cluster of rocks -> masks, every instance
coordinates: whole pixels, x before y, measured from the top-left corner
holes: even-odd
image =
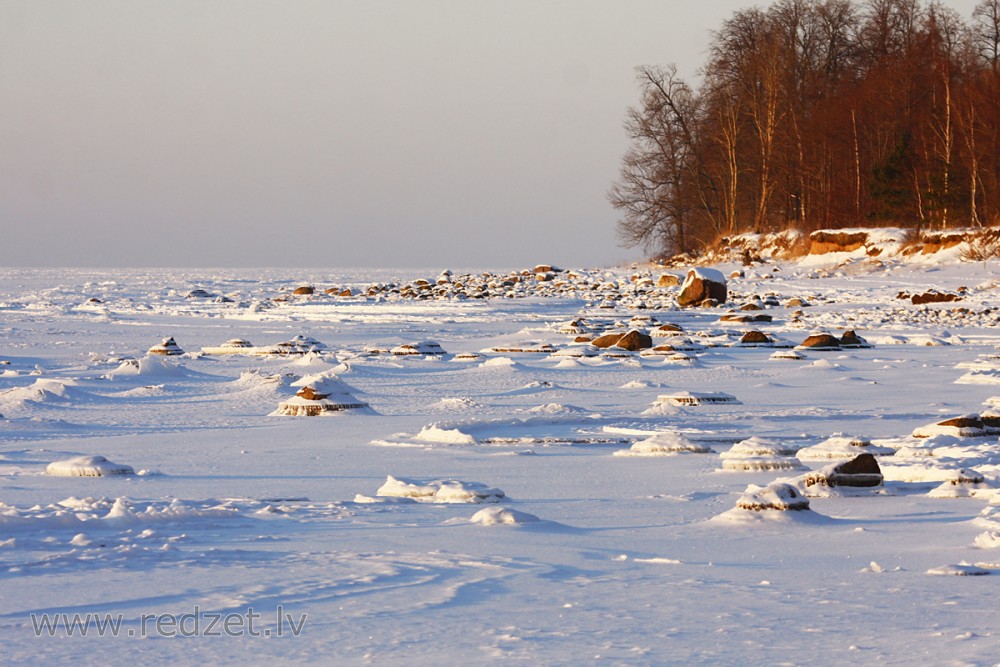
[[[434,279],[420,278],[405,282],[374,283],[362,288],[331,287],[320,290],[313,286],[300,286],[287,295],[278,296],[276,300],[287,301],[296,297],[382,298],[386,299],[447,300],[540,297],[571,297],[613,303],[623,299],[647,298],[653,300],[649,307],[672,305],[671,294],[659,287],[650,272],[636,272],[629,276],[603,271],[566,271],[550,265],[538,265],[532,269],[505,273],[456,274],[446,269]]]
[[[911,294],[904,291],[899,292],[896,298],[910,300],[913,305],[920,305],[932,303],[945,303],[959,301],[963,300],[964,296],[967,292],[967,288],[960,288],[958,292],[944,292],[934,289],[932,289],[920,294]]]
[[[390,300],[448,300],[544,297],[579,298],[597,307],[613,308],[619,305],[630,308],[643,309],[724,305],[731,296],[725,277],[718,270],[698,267],[688,270],[684,281],[679,274],[645,269],[626,274],[600,270],[564,270],[548,265],[539,265],[531,269],[501,273],[456,274],[447,269],[433,279],[419,278],[404,282],[374,283],[359,287],[300,285],[274,298],[274,303],[335,298]],[[749,309],[756,303],[761,308],[781,305],[777,295],[770,294],[763,298],[755,297],[739,307]],[[786,307],[809,305],[802,299],[790,299]]]
[[[317,352],[323,352],[327,350],[327,345],[311,337],[298,335],[287,341],[283,341],[273,345],[263,346],[258,347],[243,339],[231,339],[219,346],[201,348],[204,354],[220,355],[224,354],[266,356],[272,355],[281,356],[294,356]]]
[[[808,349],[820,351],[835,351],[847,348],[868,348],[872,346],[863,338],[859,336],[852,330],[848,330],[842,336],[838,337],[826,332],[815,332],[809,335],[798,347],[798,349]]]

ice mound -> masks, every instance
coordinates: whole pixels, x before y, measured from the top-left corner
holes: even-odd
[[[918,438],[925,438],[937,435],[951,435],[961,437],[981,437],[1000,433],[1000,418],[993,413],[986,413],[982,414],[972,413],[944,420],[931,424],[919,427],[913,431],[912,436]]]
[[[656,456],[673,455],[681,453],[713,453],[713,450],[706,446],[692,442],[682,435],[675,432],[663,432],[654,435],[644,440],[636,442],[627,450],[614,451],[614,456]]]
[[[423,342],[408,343],[397,346],[390,349],[391,354],[397,356],[430,355],[444,355],[445,351],[438,343],[431,341],[421,341]]]
[[[330,352],[313,351],[302,354],[286,365],[288,367],[304,373],[318,374],[330,371],[337,372],[350,368],[340,362],[336,355]]]
[[[955,384],[969,384],[992,385],[1000,384],[1000,370],[994,369],[984,369],[980,370],[974,370],[967,373],[955,380]]]
[[[383,497],[410,498],[418,502],[435,503],[497,503],[506,496],[501,489],[491,488],[479,482],[465,482],[457,480],[436,480],[424,481],[400,478],[388,475],[386,481],[376,492],[376,496]]]
[[[794,456],[795,450],[787,448],[768,440],[754,436],[736,444],[729,450],[721,454],[722,464],[722,470],[733,471],[795,470],[805,468]]]
[[[993,530],[987,530],[976,537],[974,541],[974,546],[981,549],[991,549],[1000,547],[1000,532]]]
[[[660,395],[655,401],[653,407],[664,404],[675,406],[683,406],[688,407],[704,405],[731,404],[742,404],[734,396],[721,392],[702,392],[680,391],[675,393]]]
[[[134,469],[130,466],[111,462],[103,456],[81,456],[70,459],[51,463],[46,468],[47,475],[78,477],[97,477],[119,475],[134,475]]]
[[[217,346],[210,346],[201,348],[203,353],[209,355],[230,355],[247,354],[255,348],[248,340],[237,338],[233,338]]]
[[[151,355],[174,356],[183,354],[184,352],[175,341],[173,337],[163,338],[160,344],[155,345],[148,350],[147,354]]]
[[[831,371],[839,371],[844,370],[846,368],[827,359],[818,359],[802,367],[806,369],[813,369]]]
[[[277,410],[270,415],[274,416],[314,416],[368,408],[368,403],[359,400],[350,393],[354,390],[333,374],[323,373],[306,376],[291,385],[299,388],[296,395],[280,403]]]
[[[576,414],[588,412],[582,408],[575,406],[555,403],[546,404],[535,406],[525,411],[530,414],[553,415]]]
[[[480,510],[473,515],[470,520],[473,523],[484,525],[515,525],[539,522],[539,518],[532,514],[506,508],[498,507],[488,507]]]
[[[76,388],[76,382],[68,379],[57,380],[41,378],[36,380],[29,386],[12,388],[4,391],[0,391],[0,403],[9,406],[23,406],[29,403],[66,402],[74,395],[79,398],[88,394]]]
[[[659,384],[647,381],[634,380],[625,384],[620,387],[622,389],[643,389],[659,387]]]
[[[978,576],[989,575],[992,571],[980,567],[962,562],[964,563],[944,565],[927,570],[927,574],[939,576]]]
[[[473,409],[479,407],[478,403],[472,399],[467,397],[456,397],[454,398],[444,398],[429,406],[431,409],[443,411],[460,411]]]
[[[417,441],[443,444],[466,445],[473,445],[477,444],[476,438],[466,433],[462,432],[459,428],[443,426],[437,423],[434,423],[422,428],[421,430],[413,439]]]
[[[810,508],[809,501],[794,485],[782,482],[773,482],[765,486],[749,485],[737,501],[735,507],[709,520],[714,523],[737,524],[754,524],[764,521],[773,522],[800,521],[822,521],[827,519],[813,512]]]
[[[983,496],[991,497],[996,493],[996,489],[991,485],[986,483],[985,476],[973,470],[958,469],[951,472],[946,480],[939,486],[929,492],[927,497],[938,498],[961,498]]]
[[[289,376],[265,373],[258,369],[254,369],[241,372],[239,378],[231,383],[236,386],[252,388],[266,386],[276,387],[281,385],[289,379]]]
[[[524,367],[508,357],[501,356],[488,359],[480,365],[483,367],[487,367],[494,368],[498,367],[503,368],[519,369]]]
[[[119,377],[138,376],[178,376],[186,374],[186,370],[183,366],[169,362],[163,359],[148,356],[137,359],[126,359],[115,369],[102,376],[108,379],[114,379]]]
[[[737,501],[736,508],[755,512],[770,511],[800,511],[809,509],[809,500],[800,494],[795,487],[786,483],[774,482],[766,486],[749,485],[746,490]]]
[[[878,456],[887,456],[895,454],[895,450],[891,448],[875,446],[868,440],[838,433],[816,445],[800,449],[795,456],[801,461],[819,461],[833,459],[853,459],[861,453],[868,453]]]
[[[247,351],[253,354],[262,356],[273,355],[281,356],[288,355],[300,355],[325,350],[327,346],[323,343],[313,338],[301,335],[298,335],[287,341],[281,342],[270,346],[256,347]]]

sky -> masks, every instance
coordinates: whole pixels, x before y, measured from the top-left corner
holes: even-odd
[[[713,30],[736,9],[762,4],[740,0],[322,0],[318,1],[202,0],[0,0],[0,265],[118,267],[439,267],[610,266],[642,257],[641,249],[622,249],[615,233],[616,213],[605,198],[628,144],[622,125],[626,108],[638,101],[635,66],[676,63],[683,78],[696,79]],[[977,0],[945,2],[968,18]]]

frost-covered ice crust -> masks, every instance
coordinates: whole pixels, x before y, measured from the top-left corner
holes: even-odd
[[[863,251],[752,266],[720,265],[698,274],[727,282],[726,303],[678,309],[675,300],[689,268],[563,271],[550,266],[522,271],[168,271],[0,270],[0,619],[5,663],[179,664],[196,658],[203,663],[556,664],[769,664],[820,655],[831,664],[920,661],[977,664],[1000,650],[994,615],[967,611],[995,609],[999,583],[1000,563],[1000,265],[885,254],[871,260]],[[277,607],[309,617],[300,637],[275,640],[203,637],[172,641],[75,637],[71,642],[35,638],[30,613],[122,613],[125,629],[139,630],[140,615],[255,611],[267,621]],[[915,304],[909,296],[935,290],[959,300]],[[815,333],[829,334],[838,344],[794,350]],[[629,345],[593,346],[602,335]]]

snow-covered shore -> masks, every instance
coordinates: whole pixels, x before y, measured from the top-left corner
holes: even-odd
[[[496,663],[757,664],[811,659],[900,663],[917,656],[928,664],[989,664],[999,645],[992,615],[1000,578],[929,575],[1000,573],[1000,457],[994,413],[1000,401],[1000,263],[870,258],[862,251],[714,269],[728,280],[728,303],[708,308],[676,308],[677,283],[658,287],[663,271],[646,268],[576,271],[444,271],[54,270],[0,269],[0,619],[6,661],[168,664],[197,655],[198,662]],[[272,637],[156,637],[142,615],[245,614],[252,608]],[[850,459],[855,450],[873,453],[885,482],[874,488],[804,487],[809,474]],[[121,636],[36,636],[31,615],[121,614]],[[314,398],[366,409],[328,410],[315,417],[273,414],[316,377]],[[850,330],[871,345],[783,354],[820,331],[843,341]],[[590,345],[601,335],[634,331],[649,335],[652,347],[635,350]],[[274,634],[277,607],[306,620],[298,635]],[[171,336],[184,354],[146,357],[146,350]],[[482,277],[483,295],[461,294],[463,276]],[[911,296],[933,290],[954,300],[915,304]],[[749,329],[766,333],[766,343],[740,343]],[[750,313],[772,318],[743,323],[723,316]],[[46,473],[53,462],[58,470],[113,470],[119,473]],[[767,510],[778,498],[809,509]],[[738,442],[747,453],[724,457]],[[253,347],[223,348],[237,338]],[[731,400],[678,400],[725,395]]]

